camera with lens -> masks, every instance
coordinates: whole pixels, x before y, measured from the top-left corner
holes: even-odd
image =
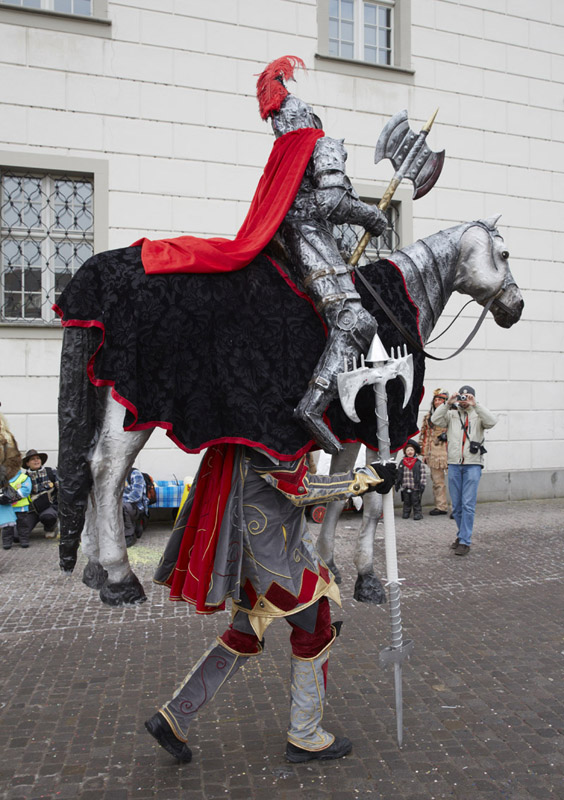
[[[460,401],[467,401],[468,397],[467,394],[457,394],[457,400]]]
[[[442,442],[447,442],[447,434],[444,432],[437,436],[437,441]]]
[[[474,441],[470,441],[469,449],[471,454],[477,454],[478,452],[483,455],[487,452],[486,448],[479,442]]]

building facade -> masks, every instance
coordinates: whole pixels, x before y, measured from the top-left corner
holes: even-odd
[[[482,497],[548,497],[563,494],[564,396],[563,352],[564,334],[563,234],[564,160],[564,7],[559,0],[538,0],[534,5],[517,0],[256,0],[159,0],[0,0],[0,175],[1,179],[0,336],[0,401],[22,449],[46,450],[56,464],[57,434],[56,405],[62,331],[50,308],[72,274],[92,252],[126,245],[143,236],[155,238],[186,234],[233,237],[243,219],[272,145],[271,127],[260,119],[255,96],[256,75],[273,59],[286,54],[300,55],[309,69],[298,77],[297,94],[314,106],[328,135],[345,138],[349,175],[363,199],[378,201],[393,171],[390,162],[373,164],[373,147],[385,122],[405,107],[416,130],[438,106],[439,114],[428,141],[432,148],[447,150],[444,170],[434,191],[413,203],[410,188],[401,186],[395,201],[394,243],[405,244],[459,222],[502,214],[498,225],[511,255],[511,268],[526,300],[522,320],[510,330],[501,330],[489,317],[467,350],[450,362],[428,362],[423,414],[437,385],[455,389],[463,382],[476,386],[481,400],[501,418],[488,437],[487,472],[482,483]],[[194,474],[199,459],[181,452],[158,430],[140,457],[138,465],[160,479]],[[445,356],[463,341],[480,311],[474,303],[431,349]],[[447,326],[466,300],[459,295],[450,299],[436,332]]]

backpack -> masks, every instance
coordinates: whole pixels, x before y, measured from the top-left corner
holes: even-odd
[[[147,473],[142,473],[145,483],[147,499],[149,505],[154,505],[157,501],[157,496],[156,491],[155,484],[152,477]]]

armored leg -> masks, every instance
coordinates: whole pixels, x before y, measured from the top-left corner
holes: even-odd
[[[356,295],[336,301],[325,310],[324,316],[329,327],[329,336],[323,353],[316,366],[314,374],[303,397],[295,410],[295,414],[319,445],[328,453],[335,454],[342,450],[342,446],[323,420],[323,415],[332,400],[338,396],[337,375],[342,371],[344,362],[352,365],[353,358],[358,359],[359,355],[367,351],[377,326],[372,316],[361,307]]]
[[[336,628],[332,626],[333,635],[330,641],[319,654],[312,658],[302,658],[292,654],[291,663],[291,697],[290,720],[286,758],[293,763],[305,762],[315,759],[332,759],[342,757],[351,751],[353,744],[345,737],[336,737],[324,730],[321,724],[324,708],[329,650],[337,634]]]

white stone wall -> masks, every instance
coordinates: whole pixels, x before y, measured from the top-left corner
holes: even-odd
[[[526,305],[522,321],[508,332],[488,320],[466,353],[443,364],[428,361],[426,386],[455,388],[463,382],[474,384],[486,405],[500,414],[500,422],[489,436],[489,470],[555,470],[562,466],[564,390],[562,362],[564,311],[562,280],[564,169],[564,5],[558,0],[530,2],[497,0],[411,0],[413,75],[375,69],[372,78],[316,69],[317,7],[315,0],[174,0],[109,2],[110,37],[42,29],[21,16],[21,24],[7,23],[0,4],[0,150],[54,156],[108,159],[109,175],[107,247],[123,246],[144,235],[156,238],[184,233],[233,236],[244,217],[273,141],[269,126],[260,120],[254,95],[256,75],[271,59],[290,52],[301,56],[311,69],[299,79],[297,93],[315,106],[329,135],[346,137],[350,178],[376,189],[391,176],[390,164],[372,164],[373,145],[383,124],[395,112],[406,107],[416,127],[439,105],[439,116],[429,139],[431,146],[448,150],[441,181],[431,194],[413,204],[413,239],[464,220],[502,213],[500,225]],[[1,350],[16,356],[2,359],[0,401],[24,448],[46,449],[56,461],[56,405],[59,333],[0,327]],[[141,466],[157,477],[193,475],[195,459],[181,453],[158,431],[142,457]],[[479,311],[472,305],[433,350],[444,356],[462,341]],[[443,329],[464,301],[453,297],[438,328]]]

